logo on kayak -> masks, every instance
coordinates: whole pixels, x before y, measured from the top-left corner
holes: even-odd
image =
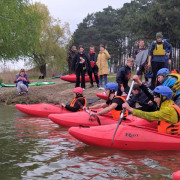
[[[139,134],[126,133],[125,132],[125,136],[132,137],[130,138],[135,137],[139,136]]]

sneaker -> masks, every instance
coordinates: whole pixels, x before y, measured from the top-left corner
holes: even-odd
[[[86,88],[82,88],[84,92],[85,89]]]
[[[88,87],[91,88],[95,86],[92,84]]]
[[[104,88],[100,86],[98,89],[103,90],[104,90]]]

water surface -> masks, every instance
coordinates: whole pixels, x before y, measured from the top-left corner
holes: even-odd
[[[32,117],[24,114],[15,109],[13,106],[0,106],[0,150],[1,154],[0,161],[0,179],[4,180],[13,179],[13,180],[20,179],[54,179],[52,180],[61,179],[92,179],[96,180],[115,179],[140,179],[144,180],[149,179],[172,179],[172,173],[180,169],[180,152],[176,151],[161,151],[157,152],[145,151],[122,151],[114,149],[100,148],[86,145],[76,140],[68,133],[67,128],[60,127],[52,122],[48,118]]]

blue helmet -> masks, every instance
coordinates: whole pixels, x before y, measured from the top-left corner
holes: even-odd
[[[158,76],[160,75],[165,76],[170,73],[169,69],[165,68],[160,69],[157,73],[157,77]]]
[[[160,85],[161,86],[157,86],[153,91],[156,93],[161,94],[161,95],[166,97],[166,98],[170,100],[172,96],[172,91],[169,87]]]
[[[118,85],[116,83],[112,82],[108,83],[103,87],[106,89],[108,89],[116,91],[118,90]]]

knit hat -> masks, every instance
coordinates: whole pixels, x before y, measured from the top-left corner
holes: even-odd
[[[157,32],[156,34],[156,38],[162,38],[163,37],[162,32]]]

